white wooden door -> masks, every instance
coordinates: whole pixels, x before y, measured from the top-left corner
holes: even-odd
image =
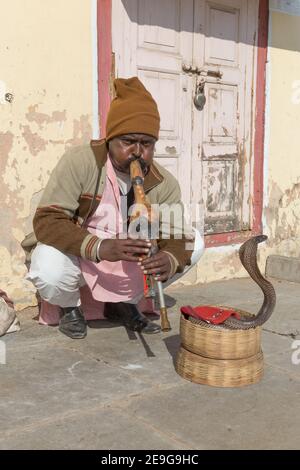
[[[203,216],[205,232],[209,234],[250,229],[251,170],[254,84],[255,70],[255,49],[254,45],[257,19],[257,0],[113,0],[112,26],[116,68],[116,76],[123,77],[138,75],[157,101],[161,117],[160,139],[156,147],[156,159],[176,176],[180,183],[184,202],[201,208]],[[202,111],[196,108],[193,100],[199,80],[204,81],[205,106]]]

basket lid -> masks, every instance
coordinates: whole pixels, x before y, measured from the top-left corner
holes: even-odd
[[[208,323],[217,324],[221,324],[231,316],[233,316],[239,319],[241,318],[239,313],[235,310],[216,306],[203,305],[201,306],[193,307],[189,306],[185,306],[181,307],[181,313],[187,315],[191,316],[195,318],[200,319]]]

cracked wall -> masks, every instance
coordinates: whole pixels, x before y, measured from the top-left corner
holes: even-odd
[[[91,21],[90,0],[53,0],[49,2],[12,0],[5,3],[5,21],[2,21],[0,32],[0,54],[1,58],[0,79],[0,198],[1,202],[0,229],[0,287],[11,295],[18,309],[35,304],[35,291],[31,283],[24,280],[26,269],[24,265],[24,255],[19,243],[31,229],[32,218],[44,187],[54,166],[68,147],[88,142],[92,136],[92,66]],[[5,93],[12,93],[13,99],[11,103],[5,99]]]
[[[291,257],[300,257],[300,154],[299,139],[300,117],[300,16],[293,16],[281,13],[273,12],[271,19],[272,30],[271,37],[270,62],[270,87],[269,91],[270,101],[269,141],[266,146],[267,150],[266,158],[268,163],[265,180],[264,219],[265,232],[270,237],[264,255],[275,254]]]

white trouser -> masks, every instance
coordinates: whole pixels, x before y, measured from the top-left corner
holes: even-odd
[[[79,306],[81,303],[79,290],[85,283],[80,267],[79,261],[77,257],[72,255],[67,255],[52,247],[44,244],[39,244],[34,250],[32,254],[30,271],[25,278],[32,282],[37,289],[42,299],[50,303],[64,308],[69,307]],[[197,263],[202,255],[204,250],[204,242],[199,232],[194,229],[195,233],[195,241],[194,250],[191,259],[191,265],[186,267],[183,273],[177,274],[164,284],[164,288],[177,280]],[[137,303],[139,299],[132,299],[128,303]]]

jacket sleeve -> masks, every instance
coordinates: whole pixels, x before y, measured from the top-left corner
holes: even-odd
[[[167,252],[170,255],[172,263],[172,275],[183,271],[186,266],[191,264],[191,257],[194,245],[194,237],[192,229],[186,224],[184,214],[184,206],[181,200],[181,193],[179,185],[176,179],[169,173],[162,183],[159,193],[159,214],[160,218],[159,237],[158,243],[160,250]]]
[[[99,241],[98,237],[93,235],[74,221],[74,216],[79,206],[79,201],[83,188],[83,183],[88,177],[88,171],[91,171],[88,159],[84,158],[84,151],[80,148],[68,150],[63,156],[53,171],[44,192],[34,217],[33,222],[33,226],[36,237],[39,242],[52,246],[63,252],[94,261],[97,261],[97,246]]]

